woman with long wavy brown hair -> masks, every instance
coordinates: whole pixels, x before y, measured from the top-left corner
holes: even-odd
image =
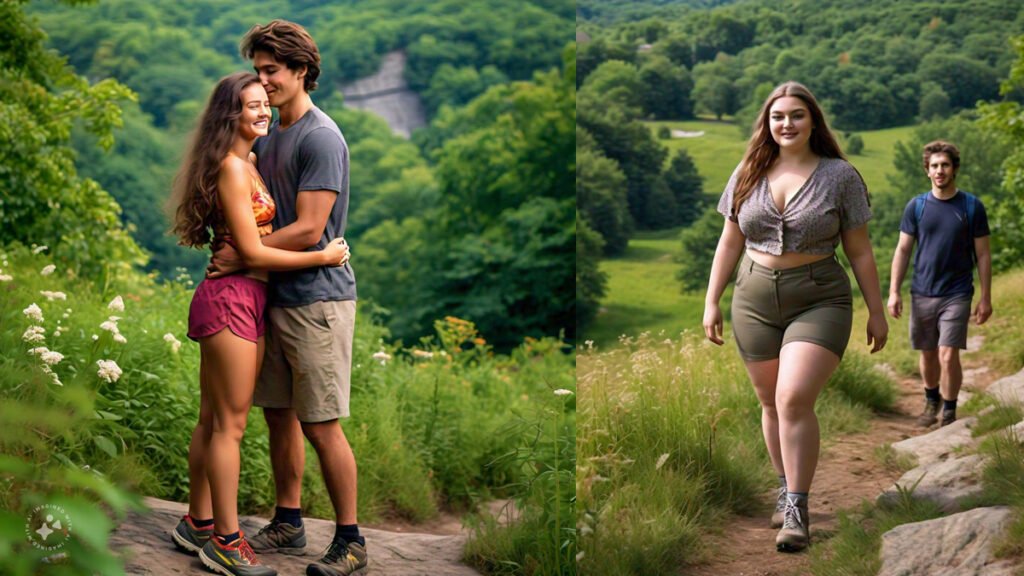
[[[193,432],[189,450],[190,508],[171,535],[181,549],[198,554],[205,566],[224,574],[272,576],[277,571],[260,565],[238,526],[237,499],[240,463],[239,450],[264,349],[263,342],[267,271],[342,265],[348,258],[347,245],[338,237],[322,251],[292,252],[264,246],[260,239],[271,232],[275,206],[253,162],[252,143],[267,132],[272,114],[267,95],[256,74],[242,72],[223,77],[214,89],[177,178],[169,207],[173,213],[173,231],[184,245],[197,248],[228,242],[237,250],[248,269],[232,275],[204,279],[197,288],[190,305],[188,337],[199,342],[201,351],[200,382],[201,397],[199,419]]]
[[[846,161],[813,94],[803,85],[788,81],[776,88],[763,103],[743,160],[730,178],[717,209],[726,218],[710,273],[703,322],[706,338],[721,346],[724,320],[718,303],[739,260],[731,306],[733,334],[762,408],[762,429],[770,460],[779,478],[779,491],[771,526],[781,528],[775,540],[778,551],[801,551],[810,544],[808,497],[819,454],[819,428],[813,405],[846,350],[852,328],[852,293],[849,278],[834,252],[841,242],[869,310],[866,337],[872,353],[884,348],[888,332],[876,267],[866,225],[871,215],[866,185],[857,170]]]

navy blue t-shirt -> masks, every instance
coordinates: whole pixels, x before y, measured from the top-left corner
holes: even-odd
[[[911,294],[930,297],[973,296],[973,238],[988,236],[990,232],[985,209],[980,199],[976,199],[972,238],[969,227],[966,195],[959,192],[948,200],[939,200],[932,193],[927,194],[920,224],[916,219],[915,198],[907,204],[900,225],[901,232],[916,237],[916,250],[914,260],[914,275],[911,285]]]

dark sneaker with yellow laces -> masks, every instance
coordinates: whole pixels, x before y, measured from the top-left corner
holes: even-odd
[[[304,526],[296,527],[289,523],[275,519],[260,529],[258,533],[249,539],[252,549],[260,554],[276,552],[291,555],[303,555],[306,542]]]
[[[213,527],[200,528],[195,525],[192,518],[186,514],[171,533],[172,539],[178,548],[186,552],[194,555],[199,553],[202,548],[213,535]]]
[[[358,543],[347,543],[341,539],[336,539],[330,544],[323,558],[318,561],[307,566],[306,576],[365,576],[368,572],[367,566],[368,562],[365,547]]]
[[[211,537],[201,550],[199,554],[199,558],[205,567],[214,572],[226,576],[277,576],[277,570],[261,565],[258,561],[255,554],[243,535],[232,544],[226,545],[221,544],[216,537]]]

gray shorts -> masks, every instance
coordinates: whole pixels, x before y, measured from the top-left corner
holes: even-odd
[[[852,325],[852,291],[847,273],[834,256],[802,266],[781,270],[776,270],[761,266],[744,254],[738,269],[731,307],[733,332],[743,361],[763,361],[778,358],[783,345],[794,341],[807,342],[822,346],[842,358],[850,337]]]
[[[254,405],[266,408],[294,408],[300,422],[315,423],[349,417],[350,378],[356,302],[350,301],[323,301],[297,307],[268,307],[265,354],[254,395]]]
[[[946,297],[931,297],[911,295],[910,331],[911,347],[916,350],[936,350],[939,346],[963,349],[967,348],[967,330],[971,312],[971,298],[961,295]]]

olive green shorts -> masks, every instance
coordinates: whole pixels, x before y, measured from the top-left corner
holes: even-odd
[[[841,359],[849,341],[852,324],[852,291],[847,273],[834,256],[807,265],[781,270],[776,270],[762,266],[744,254],[738,269],[732,301],[732,328],[742,358],[746,361],[764,361],[778,358],[782,347],[788,343],[797,341],[814,343],[832,351]]]
[[[268,307],[265,351],[262,367],[254,392],[254,405],[266,408],[293,408],[300,422],[315,423],[349,417],[351,359],[356,311],[356,301],[319,301],[305,306],[291,307]]]

